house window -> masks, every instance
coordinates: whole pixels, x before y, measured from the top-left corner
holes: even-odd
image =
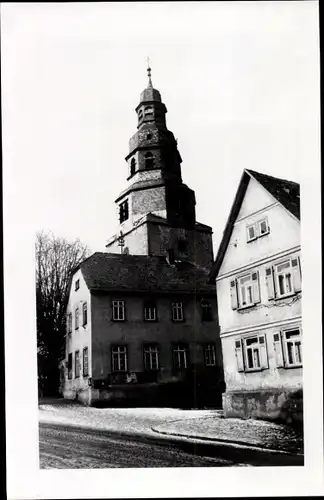
[[[256,227],[256,225],[254,224],[247,227],[247,241],[251,241],[257,238]]]
[[[80,282],[78,278],[75,282],[75,291],[77,291],[80,287]]]
[[[75,311],[75,329],[76,331],[79,327],[79,308],[76,308]]]
[[[83,350],[83,376],[88,376],[88,349],[86,346]]]
[[[154,301],[150,300],[144,302],[144,317],[145,321],[156,321],[157,317],[156,310],[156,305]]]
[[[159,349],[157,345],[145,345],[144,348],[144,364],[145,370],[152,370],[154,371],[159,369]]]
[[[269,229],[267,219],[265,219],[258,222],[259,235],[262,236],[268,233],[269,231]]]
[[[204,299],[202,299],[201,302],[201,317],[202,321],[212,321],[212,307],[210,302]]]
[[[279,297],[291,294],[293,290],[291,264],[290,259],[280,264],[276,265],[276,275],[275,273],[276,280],[276,286],[277,292]]]
[[[79,350],[75,351],[75,378],[81,377],[80,376],[80,361]]]
[[[154,157],[152,153],[151,152],[147,152],[144,157],[145,161],[145,169],[150,169],[154,167]]]
[[[72,353],[69,353],[68,356],[68,379],[72,379],[72,355],[73,357]]]
[[[112,371],[115,372],[126,372],[127,370],[127,346],[114,345],[113,347],[112,345]]]
[[[124,222],[125,221],[129,218],[129,213],[128,200],[125,200],[124,202],[119,205],[119,217],[120,223]]]
[[[173,354],[174,366],[176,370],[180,370],[185,369],[188,367],[188,347],[187,345],[182,343],[183,344],[177,344],[173,346]]]
[[[301,366],[302,364],[301,338],[300,329],[295,329],[283,332],[283,339],[285,352],[286,364],[288,367],[297,366]]]
[[[247,240],[248,242],[256,239],[265,235],[269,233],[270,231],[267,218],[258,221],[248,226],[247,227]]]
[[[173,302],[172,305],[172,317],[173,321],[175,321],[179,322],[184,320],[183,307],[183,303],[181,302]]]
[[[216,364],[216,358],[215,345],[213,344],[206,344],[204,347],[204,352],[205,366],[215,366]]]
[[[248,273],[230,282],[230,286],[231,302],[232,309],[241,309],[246,307],[250,307],[260,302],[260,295],[259,276],[257,270],[256,272]]]
[[[72,312],[68,313],[67,322],[67,330],[70,335],[72,332],[72,313],[70,313]]]
[[[293,367],[298,367],[302,366],[302,353],[301,332],[300,328],[294,328],[281,332],[277,332],[273,334],[273,345],[275,356],[276,364],[277,368],[282,367],[288,368]]]
[[[125,305],[124,301],[114,301],[112,302],[112,306],[113,320],[116,321],[125,321]]]
[[[85,302],[82,307],[83,307],[83,326],[86,326],[87,324],[87,303]]]
[[[298,256],[278,263],[273,266],[268,267],[265,271],[267,291],[268,291],[268,299],[270,300],[284,297],[301,291],[301,273],[299,260]]]
[[[136,171],[136,162],[135,158],[132,158],[130,165],[130,175],[134,175]]]
[[[237,361],[237,365],[238,371],[243,371],[247,372],[252,371],[258,371],[268,368],[268,358],[265,335],[261,334],[251,336],[241,339],[235,341],[235,353]]]

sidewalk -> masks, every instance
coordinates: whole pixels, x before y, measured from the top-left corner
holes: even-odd
[[[39,405],[39,422],[73,426],[84,428],[134,434],[139,434],[152,437],[171,438],[186,440],[197,440],[212,444],[222,443],[234,446],[245,446],[253,449],[278,451],[282,453],[303,454],[303,440],[301,432],[281,424],[254,420],[243,420],[235,418],[224,418],[222,410],[183,410],[171,408],[113,408],[99,409],[61,400],[54,403],[49,401]]]
[[[281,424],[257,420],[244,420],[236,418],[225,418],[221,413],[189,419],[183,419],[166,423],[152,427],[152,430],[159,434],[196,439],[212,442],[222,442],[230,444],[244,445],[254,448],[261,448],[269,450],[298,454],[303,454],[303,439],[302,432]]]

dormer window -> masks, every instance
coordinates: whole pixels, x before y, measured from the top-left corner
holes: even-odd
[[[145,116],[150,115],[154,114],[153,113],[153,108],[151,106],[147,106],[146,108],[145,106],[144,112]]]
[[[147,152],[144,157],[145,159],[145,169],[150,169],[154,167],[154,157],[152,153],[151,152]]]
[[[134,175],[136,171],[136,162],[135,158],[132,158],[130,165],[130,175]]]
[[[128,200],[125,200],[124,202],[119,205],[119,215],[120,223],[124,222],[125,221],[129,218],[129,213]]]

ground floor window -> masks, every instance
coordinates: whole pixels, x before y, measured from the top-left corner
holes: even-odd
[[[79,351],[75,351],[75,376],[77,379],[80,375],[80,355]]]
[[[188,367],[188,352],[189,352],[187,344],[181,343],[182,344],[177,344],[173,346],[173,353],[174,367],[176,370],[180,370],[185,369]]]
[[[145,370],[158,370],[159,368],[159,349],[157,345],[145,345],[144,348],[144,364]]]
[[[204,347],[204,352],[205,366],[215,366],[216,364],[216,358],[215,345],[213,344],[206,344]]]
[[[72,353],[69,353],[68,356],[68,378],[71,379],[72,379],[72,355],[73,357]]]
[[[127,362],[127,346],[114,345],[113,347],[112,345],[112,371],[115,372],[126,372],[128,363]]]
[[[88,376],[88,349],[86,346],[83,350],[83,376]]]

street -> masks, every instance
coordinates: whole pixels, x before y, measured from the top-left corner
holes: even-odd
[[[40,458],[40,468],[92,468],[163,467],[210,467],[239,465],[230,460],[214,457],[202,456],[180,448],[189,448],[181,442],[177,444],[165,440],[161,441],[145,439],[138,437],[130,437],[112,432],[97,431],[92,429],[81,429],[40,423],[39,436]],[[199,447],[195,447],[193,451],[200,452]]]

